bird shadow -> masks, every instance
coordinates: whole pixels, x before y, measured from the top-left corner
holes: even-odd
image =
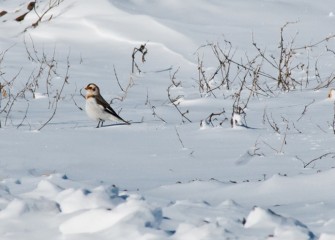
[[[113,124],[103,125],[99,127],[96,128],[112,127],[115,126],[129,125],[130,124],[124,123],[117,123]]]
[[[142,123],[142,121],[137,121],[135,122],[131,121],[128,123],[117,123],[105,125],[100,126],[99,128],[109,127],[118,126],[126,125],[137,124]]]

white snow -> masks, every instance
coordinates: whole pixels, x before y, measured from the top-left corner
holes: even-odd
[[[316,1],[308,0],[205,0],[161,1],[141,0],[65,0],[46,14],[36,28],[31,27],[54,0],[37,0],[37,8],[28,13],[23,21],[18,22],[14,19],[27,12],[28,0],[1,0],[0,11],[8,11],[0,19],[0,240],[104,240],[117,239],[166,240],[269,239],[291,240],[310,239],[326,240],[335,239],[335,143],[334,68],[335,64],[334,11],[333,0]],[[260,74],[259,83],[263,89],[272,89],[258,94],[250,94],[251,83],[242,81],[255,73],[251,71],[244,75],[244,67],[231,67],[229,75],[230,85],[226,83],[211,92],[223,79],[220,71],[210,80],[219,65],[209,44],[216,44],[238,63],[243,64],[259,54],[252,41],[270,58],[278,58],[281,27],[290,22],[283,32],[286,46],[302,47],[294,50],[292,65],[304,63],[290,72],[298,84],[295,89],[279,90],[276,82]],[[96,128],[96,123],[90,120],[85,113],[84,87],[92,82],[99,86],[104,97],[121,117],[132,122],[131,126],[119,125]],[[143,63],[141,52],[137,52],[134,59],[139,69],[132,72],[132,55],[134,48],[139,48],[143,43],[148,50]],[[264,70],[277,78],[278,71],[263,59]],[[208,77],[209,82],[200,82],[201,73]],[[331,37],[313,47],[309,46],[327,37]],[[238,113],[235,107],[245,107]],[[247,87],[239,91],[242,83]]]

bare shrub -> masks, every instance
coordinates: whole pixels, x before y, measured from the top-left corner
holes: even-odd
[[[64,77],[63,85],[55,84],[55,79],[59,79],[62,78],[62,74],[58,73],[58,61],[56,58],[56,48],[50,56],[44,51],[38,51],[32,39],[30,38],[31,43],[24,42],[28,59],[35,67],[28,77],[23,76],[21,68],[14,76],[10,76],[3,74],[1,76],[2,82],[0,85],[1,96],[0,97],[0,122],[5,123],[2,125],[6,126],[17,103],[22,100],[27,102],[27,106],[21,121],[17,126],[18,128],[24,125],[22,124],[28,121],[31,98],[35,100],[37,92],[47,97],[48,101],[47,109],[52,111],[52,116],[37,129],[40,130],[44,128],[52,119],[55,115],[57,110],[59,101],[63,98],[62,94],[65,84],[68,83],[70,63],[68,55],[67,62],[67,66]],[[3,60],[3,55],[0,62]]]
[[[202,46],[199,50],[203,48],[210,47],[212,51],[213,56],[219,63],[215,71],[211,76],[206,78],[202,77],[201,80],[206,79],[205,83],[209,82],[221,72],[222,81],[219,85],[205,91],[210,92],[224,85],[228,88],[234,80],[251,73],[256,73],[246,82],[253,86],[257,86],[257,92],[268,94],[269,90],[265,80],[271,80],[276,83],[278,89],[284,91],[289,91],[297,88],[298,86],[303,87],[308,87],[310,74],[312,72],[309,53],[311,49],[319,47],[324,43],[328,53],[335,54],[335,51],[331,50],[327,45],[329,41],[334,39],[335,35],[329,36],[311,44],[298,47],[295,43],[297,34],[288,41],[285,38],[285,30],[293,22],[288,22],[280,28],[280,39],[278,45],[278,52],[269,54],[260,48],[252,37],[252,44],[256,50],[257,54],[252,57],[245,55],[244,59],[235,60],[235,53],[232,49],[232,45],[230,41],[224,40],[224,48],[221,48],[219,44],[209,44]],[[321,80],[318,84],[318,87],[328,87],[335,79],[333,72],[329,77],[324,80],[326,84],[320,85]],[[317,79],[321,79],[320,75],[318,65],[319,59],[315,59],[313,72]],[[293,73],[297,71],[305,72],[305,76],[298,77]],[[198,61],[199,69],[203,69],[203,60],[199,61],[199,56]],[[260,77],[264,78],[261,84],[257,81]],[[305,85],[303,86],[302,79],[306,79]],[[299,55],[306,56],[306,58],[298,57],[298,51]],[[205,84],[207,88],[210,85]]]
[[[329,157],[333,159],[335,159],[335,152],[327,152],[329,153],[322,154],[322,155],[311,160],[306,161],[297,156],[296,157],[295,155],[296,159],[300,160],[303,164],[303,168],[306,168],[312,164],[315,164],[315,162],[327,157]]]
[[[118,100],[122,102],[123,101],[125,100],[128,94],[129,89],[134,85],[134,81],[131,75],[129,78],[129,80],[126,86],[127,87],[123,87],[120,82],[114,65],[113,64],[113,69],[115,78],[119,87],[122,92],[122,95],[119,97],[113,98],[110,102],[110,104],[112,104],[114,100]]]
[[[145,57],[148,52],[148,50],[146,46],[147,43],[140,45],[140,47],[138,48],[135,47],[133,50],[132,57],[132,73],[136,72],[135,71],[135,66],[137,70],[140,74],[141,72],[141,70],[138,65],[136,61],[135,62],[136,55],[138,52],[141,53],[141,60],[143,64],[146,60]]]
[[[182,122],[184,123],[186,121],[191,123],[192,122],[187,116],[187,115],[189,112],[189,110],[184,111],[182,110],[181,109],[179,105],[180,105],[180,100],[183,96],[181,95],[173,96],[172,89],[179,87],[181,87],[181,82],[179,81],[178,83],[176,80],[176,75],[179,69],[179,67],[172,75],[170,74],[171,85],[167,88],[168,100],[169,98],[170,103],[174,106],[179,113],[182,118]]]
[[[230,94],[233,100],[231,112],[231,126],[246,125],[246,109],[250,101],[254,97],[270,97],[275,96],[280,92],[285,92],[297,89],[311,88],[316,89],[329,87],[335,80],[335,74],[331,73],[328,77],[321,77],[319,66],[321,55],[312,61],[310,55],[311,50],[325,46],[327,50],[326,53],[335,54],[327,45],[329,41],[334,39],[335,35],[328,36],[314,43],[298,47],[296,45],[296,40],[297,34],[288,40],[285,33],[286,29],[293,22],[288,22],[280,28],[280,37],[278,45],[278,51],[269,54],[265,49],[261,49],[252,36],[252,45],[256,50],[255,56],[248,56],[245,52],[244,57],[237,56],[236,51],[231,42],[227,40],[223,41],[223,47],[218,43],[211,43],[201,46],[197,51],[199,92],[201,96],[211,96],[215,97]],[[205,66],[205,60],[200,51],[205,51],[209,52],[212,59],[216,60],[217,64],[213,71],[209,71]],[[236,87],[236,81],[239,81],[239,87],[231,94],[233,83]],[[267,116],[267,121],[275,131],[279,131],[270,121]],[[299,120],[304,116],[304,113],[309,105],[307,105]],[[237,121],[244,120],[241,122]]]
[[[212,113],[207,117],[203,120],[201,120],[200,125],[202,128],[206,123],[207,127],[209,125],[213,127],[218,126],[222,126],[224,122],[228,120],[228,119],[225,115],[225,111],[224,108],[222,112],[214,113]]]
[[[40,12],[38,10],[37,12],[38,5],[37,7],[35,3],[32,7],[31,5],[31,7],[34,11],[36,14],[38,18],[34,23],[32,23],[31,27],[27,27],[25,30],[25,31],[29,28],[35,28],[43,21],[49,21],[53,18],[53,14],[52,16],[51,14],[47,20],[45,20],[45,16],[52,10],[60,5],[64,0],[49,0],[48,5],[44,6]],[[35,2],[36,4],[36,1]]]
[[[197,56],[198,68],[197,66],[198,74],[198,79],[199,91],[202,97],[208,95],[206,94],[210,94],[216,98],[215,90],[221,89],[225,89],[229,90],[234,80],[236,79],[238,70],[234,71],[233,67],[236,67],[231,60],[234,56],[233,47],[231,42],[224,40],[224,44],[222,48],[219,43],[211,43],[201,46],[196,52]],[[218,65],[213,72],[206,69],[203,57],[204,56],[200,57],[201,53],[200,51],[206,48],[210,48],[210,51],[213,55]]]
[[[43,129],[54,117],[56,113],[58,108],[58,104],[61,99],[63,90],[64,90],[65,84],[68,84],[69,74],[70,64],[69,60],[69,56],[68,54],[67,61],[67,66],[65,75],[63,78],[63,82],[59,90],[58,88],[54,97],[53,110],[53,111],[51,115],[47,121],[38,129],[39,131]]]

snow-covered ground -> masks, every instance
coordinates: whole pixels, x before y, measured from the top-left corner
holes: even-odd
[[[0,0],[0,12],[4,10],[8,13],[0,17],[0,82],[2,87],[0,102],[0,240],[19,240],[166,239],[180,240],[243,239],[335,239],[335,172],[334,97],[326,97],[334,84],[326,85],[327,80],[332,80],[335,67],[335,39],[319,42],[334,34],[335,8],[333,0],[314,1],[310,0],[165,0],[64,0],[48,12],[49,0],[37,1],[35,10],[31,10],[20,23],[14,19],[27,12],[28,0]],[[294,51],[292,64],[305,63],[292,70],[297,87],[284,91],[264,73],[277,77],[278,73],[265,59],[256,61],[263,69],[258,79],[263,91],[259,89],[249,98],[253,71],[245,75],[247,62],[261,52],[269,59],[278,59],[281,28],[290,21],[283,31],[285,47],[303,47]],[[83,87],[92,82],[96,83],[107,100],[112,100],[112,106],[123,118],[132,122],[131,126],[117,125],[100,128],[86,116]],[[199,89],[199,66],[202,61],[202,69],[207,77],[214,73],[219,64],[210,46],[218,47],[232,58],[229,79],[231,86],[223,85],[213,91],[204,92],[209,86]],[[132,74],[132,55],[134,48],[138,48],[146,43],[145,63],[141,61],[141,52],[135,53],[135,60],[141,72],[135,67]],[[234,128],[230,123],[234,106],[244,107],[245,115],[234,115]],[[213,89],[220,84],[221,71],[208,83]],[[39,16],[43,16],[36,29],[30,26],[38,20]],[[225,111],[208,122],[208,116]],[[175,107],[169,99],[176,99]],[[238,95],[243,83],[243,91]]]

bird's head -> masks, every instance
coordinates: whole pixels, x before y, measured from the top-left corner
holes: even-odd
[[[100,92],[99,88],[96,84],[92,83],[88,84],[85,88],[85,89],[87,92],[86,91],[86,96],[92,96],[92,95],[96,96],[100,94]]]

